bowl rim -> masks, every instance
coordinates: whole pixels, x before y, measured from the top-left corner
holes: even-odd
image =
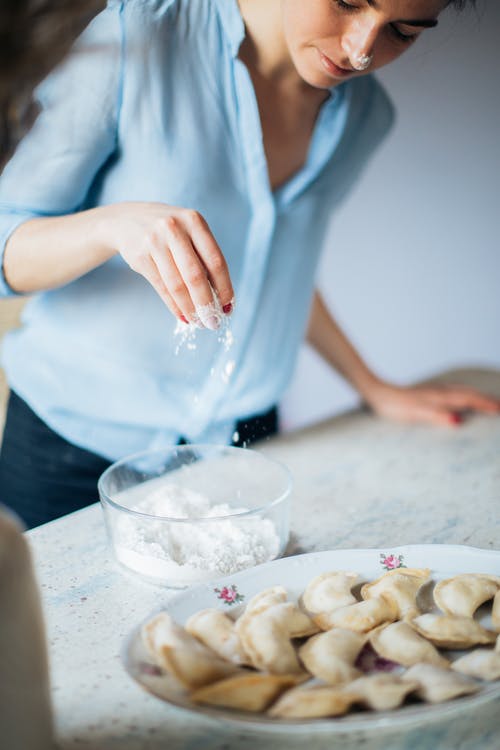
[[[108,505],[119,511],[141,518],[172,523],[187,524],[199,524],[229,521],[258,515],[271,509],[290,497],[293,487],[293,479],[289,468],[282,462],[266,455],[262,452],[253,448],[243,448],[236,446],[213,444],[192,443],[166,447],[152,450],[141,451],[124,457],[113,463],[100,475],[97,485],[100,501],[104,509]],[[103,489],[103,484],[108,474],[122,464],[148,455],[161,454],[177,451],[183,452],[192,449],[207,449],[241,453],[243,451],[263,458],[282,471],[286,480],[286,486],[284,491],[270,502],[255,508],[240,512],[218,516],[187,518],[178,518],[151,514],[129,508],[112,499]]]

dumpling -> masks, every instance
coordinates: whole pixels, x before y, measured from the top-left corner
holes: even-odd
[[[277,674],[299,673],[303,672],[291,639],[308,636],[318,632],[318,627],[296,604],[286,601],[287,595],[283,587],[276,586],[259,593],[251,599],[241,617],[236,621],[235,628],[249,662],[258,669],[264,669]]]
[[[390,600],[383,598],[374,598],[368,600],[355,603],[338,609],[331,612],[318,614],[313,616],[314,622],[323,630],[328,630],[335,627],[345,628],[361,633],[365,633],[382,624],[388,622],[392,622],[397,619],[398,611],[396,607]]]
[[[429,579],[431,569],[416,569],[404,568],[389,571],[375,581],[365,584],[361,589],[361,595],[364,600],[381,597],[391,600],[397,608],[397,619],[410,618],[420,614],[416,601],[417,594],[422,585]]]
[[[174,676],[185,686],[189,688],[197,688],[233,674],[238,670],[236,666],[222,659],[180,626],[176,624],[168,613],[162,612],[144,625],[142,629],[142,639],[147,649],[155,661],[166,671]]]
[[[281,693],[297,684],[298,676],[277,675],[247,672],[247,673],[238,675],[210,684],[191,693],[190,697],[193,702],[228,708],[254,712],[264,711]]]
[[[500,577],[486,574],[462,574],[439,582],[435,585],[433,596],[436,604],[445,614],[467,617],[472,617],[477,608],[485,602],[493,598],[500,588]]]
[[[366,641],[366,637],[353,631],[337,628],[311,637],[299,650],[299,657],[306,668],[312,675],[330,684],[335,684],[352,680],[362,673],[353,666],[358,655]]]
[[[322,574],[316,577],[309,583],[304,592],[302,598],[303,605],[310,613],[315,614],[332,611],[339,608],[356,602],[356,599],[350,591],[358,579],[358,574],[354,572],[341,572],[330,572]]]
[[[448,668],[449,663],[426,638],[421,637],[410,625],[405,622],[399,621],[376,629],[369,634],[369,641],[376,652],[384,658],[407,667],[420,662],[429,663]]]
[[[235,623],[235,627],[238,634],[245,625],[249,618],[277,604],[287,602],[288,596],[285,588],[281,586],[274,586],[260,592],[249,600],[243,612]]]
[[[240,618],[235,625],[244,625],[245,619],[249,620],[266,612],[272,609],[273,616],[281,618],[285,624],[290,638],[301,638],[310,636],[318,632],[319,628],[308,615],[301,610],[295,603],[286,601],[279,602],[265,607],[266,608],[259,607],[245,612],[245,617]]]
[[[301,611],[297,605],[287,601],[288,596],[285,588],[281,586],[274,586],[256,594],[248,603],[244,611],[235,623],[236,631],[241,629],[249,618],[261,613],[277,605],[285,605],[283,612],[285,611],[287,619],[291,637],[303,637],[311,635],[318,632],[318,628],[307,614]]]
[[[462,695],[471,694],[478,691],[479,685],[471,680],[448,669],[444,669],[430,664],[417,664],[408,669],[402,676],[403,681],[409,681],[418,683],[417,694],[422,700],[432,703],[437,703],[449,700]]]
[[[277,604],[273,609],[274,614],[281,612],[280,616],[284,618],[289,636],[292,638],[301,638],[311,636],[319,632],[319,628],[309,616],[305,613],[295,604],[291,602]]]
[[[297,606],[291,602],[286,602],[269,607],[263,611],[246,614],[245,619],[240,625],[238,632],[244,649],[250,658],[254,667],[276,674],[291,674],[304,673],[291,640],[292,634],[300,629],[303,633],[305,623],[302,618],[306,618],[310,622],[306,615],[298,610]]]
[[[458,672],[487,681],[494,681],[500,679],[500,636],[498,636],[495,649],[477,649],[466,654],[458,659],[452,664],[452,668]]]
[[[235,623],[235,632],[240,641],[243,650],[245,654],[245,662],[253,664],[252,656],[247,651],[242,635],[248,622],[256,615],[265,611],[276,604],[285,603],[288,597],[286,589],[281,586],[273,586],[258,593],[249,600],[243,612]]]
[[[243,648],[233,620],[224,613],[216,609],[205,609],[196,613],[189,618],[185,626],[185,630],[211,649],[222,658],[239,665],[248,663],[248,658]]]
[[[343,691],[353,699],[353,703],[359,703],[367,707],[378,711],[395,709],[400,706],[408,694],[417,689],[419,683],[408,680],[402,680],[399,676],[384,674],[372,674],[374,675],[364,676],[355,680],[343,688]]]
[[[496,634],[486,629],[473,619],[468,617],[458,617],[428,613],[414,618],[410,624],[423,636],[440,648],[458,649],[465,648],[480,644],[492,644],[496,638]]]
[[[494,681],[500,679],[500,654],[493,649],[477,649],[466,654],[458,659],[452,664],[452,668],[457,672],[487,681]]]
[[[291,689],[281,696],[268,712],[270,716],[278,718],[293,718],[298,719],[330,717],[343,715],[348,711],[353,701],[352,697],[338,688],[327,686],[318,687],[300,687]]]
[[[282,586],[273,586],[258,593],[251,598],[248,602],[243,613],[239,619],[241,620],[245,615],[262,611],[276,604],[287,601],[288,597],[286,589]]]

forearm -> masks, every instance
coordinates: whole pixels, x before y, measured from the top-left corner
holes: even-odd
[[[365,398],[379,381],[376,375],[372,372],[330,314],[319,292],[315,292],[311,312],[307,334],[307,339],[314,349]]]
[[[13,290],[22,293],[29,293],[61,286],[70,282],[102,264],[115,254],[115,250],[106,238],[105,228],[107,219],[107,208],[101,207],[66,216],[37,218],[23,223],[10,237],[5,249],[3,267],[6,280]]]
[[[405,422],[425,422],[440,425],[457,426],[463,418],[460,412],[472,409],[489,414],[500,414],[500,401],[490,396],[484,395],[473,389],[460,386],[425,385],[421,386],[398,386],[378,378],[368,367],[332,317],[318,292],[314,296],[307,336],[309,342],[327,362],[349,381],[376,413],[381,416]]]

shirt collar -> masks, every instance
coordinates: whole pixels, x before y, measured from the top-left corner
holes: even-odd
[[[233,57],[237,56],[242,42],[245,36],[245,25],[239,7],[237,0],[215,0],[218,11],[224,30],[226,34]]]

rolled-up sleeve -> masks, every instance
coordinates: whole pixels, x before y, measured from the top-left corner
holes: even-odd
[[[3,272],[3,257],[6,244],[13,233],[23,222],[36,217],[64,215],[77,212],[84,202],[97,172],[118,147],[117,137],[123,73],[124,37],[122,22],[122,2],[110,2],[105,10],[92,21],[77,41],[66,61],[41,84],[36,93],[41,113],[0,176],[0,297],[16,293],[8,285]]]

